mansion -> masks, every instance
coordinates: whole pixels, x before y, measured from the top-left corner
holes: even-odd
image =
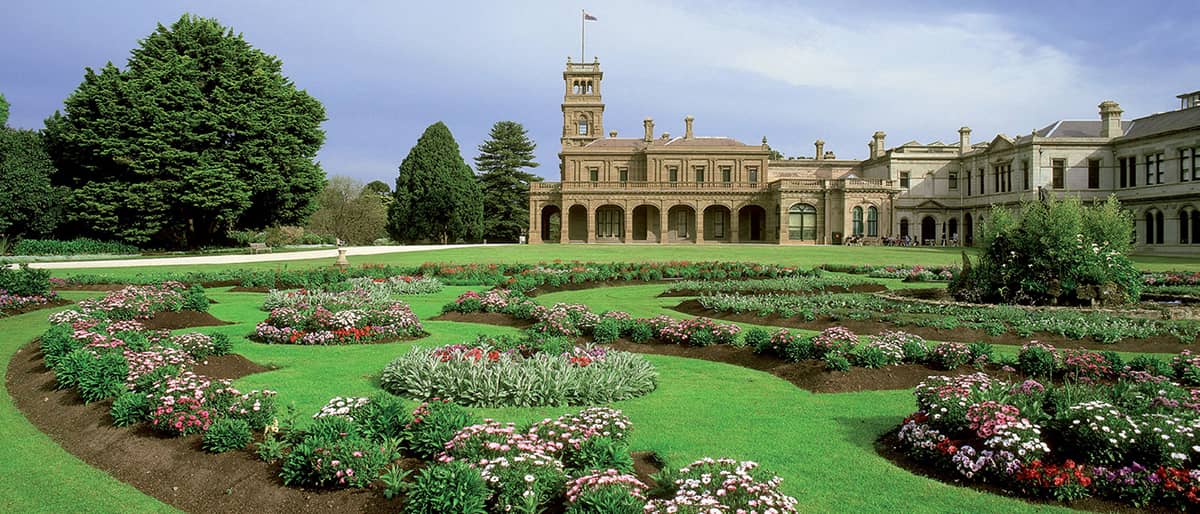
[[[872,134],[867,160],[840,160],[816,140],[814,158],[773,160],[765,137],[760,145],[745,144],[730,138],[695,136],[692,117],[687,116],[683,135],[655,134],[654,120],[646,118],[642,137],[618,137],[616,131],[604,134],[600,63],[572,63],[569,59],[565,68],[560,182],[531,183],[529,198],[530,243],[723,243],[840,244],[848,239],[877,244],[887,238],[931,245],[972,244],[993,205],[1016,207],[1022,199],[1037,198],[1040,193],[1074,195],[1086,201],[1114,194],[1135,215],[1134,233],[1138,252],[1200,255],[1200,92],[1180,95],[1180,109],[1126,121],[1117,102],[1101,102],[1097,120],[1061,121],[1016,138],[1001,134],[986,142],[972,143],[970,128],[960,128],[955,144],[911,142],[888,148],[883,131]]]

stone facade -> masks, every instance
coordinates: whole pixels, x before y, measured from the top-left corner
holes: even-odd
[[[570,63],[565,67],[560,182],[530,185],[530,243],[723,243],[838,244],[850,236],[874,245],[886,238],[907,238],[921,244],[972,244],[993,205],[1014,207],[1040,193],[1075,195],[1087,200],[1115,194],[1135,215],[1134,235],[1139,250],[1150,253],[1200,253],[1200,92],[1180,95],[1181,109],[1124,122],[1116,102],[1102,102],[1099,120],[1060,121],[1020,137],[997,136],[987,143],[971,144],[969,127],[960,128],[957,144],[911,142],[887,149],[885,132],[872,134],[868,160],[840,160],[816,140],[814,159],[773,160],[765,137],[760,145],[745,144],[730,138],[695,136],[692,116],[685,117],[683,136],[655,135],[653,119],[645,119],[642,137],[619,137],[615,131],[604,135],[600,63]]]

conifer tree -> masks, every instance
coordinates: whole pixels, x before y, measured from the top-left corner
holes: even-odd
[[[485,221],[484,231],[485,239],[492,241],[516,242],[528,230],[528,199],[529,183],[543,179],[523,170],[539,166],[533,159],[536,145],[529,139],[525,128],[519,123],[511,121],[499,121],[492,128],[488,140],[479,146],[479,155],[475,158],[476,168],[480,173]]]
[[[302,224],[315,209],[315,198],[324,188],[325,176],[315,158],[325,136],[319,125],[326,118],[322,105],[283,76],[281,60],[257,49],[216,20],[185,15],[168,28],[161,25],[132,51],[124,71],[109,63],[98,72],[87,68],[82,85],[65,101],[65,109],[46,120],[48,141],[59,168],[59,182],[72,190],[68,211],[70,233],[157,247],[196,247],[222,242],[228,230]]]
[[[7,101],[2,93],[0,93],[0,128],[5,126],[9,117],[9,111],[10,105]]]
[[[481,238],[483,233],[483,211],[478,181],[470,168],[462,158],[459,147],[447,126],[440,121],[427,128],[400,166],[392,201],[389,208],[387,229],[392,238],[399,241],[414,241],[429,240],[451,244],[461,239],[469,241]]]

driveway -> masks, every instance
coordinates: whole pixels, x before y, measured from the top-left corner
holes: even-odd
[[[232,264],[319,259],[328,259],[332,262],[338,255],[337,249],[319,250],[272,253],[174,257],[123,259],[87,261],[39,262],[29,264],[33,268],[56,269],[105,268],[178,265]],[[347,257],[393,253],[442,250],[460,248],[510,246],[502,244],[461,244],[457,245],[368,246],[359,246],[343,247],[347,252]]]

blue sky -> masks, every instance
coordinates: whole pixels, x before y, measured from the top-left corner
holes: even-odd
[[[562,71],[567,55],[579,58],[579,9],[586,8],[600,20],[588,24],[587,60],[598,57],[604,70],[605,130],[639,136],[643,117],[654,117],[657,131],[681,134],[685,115],[696,116],[696,134],[730,136],[752,144],[764,137],[787,155],[812,155],[812,142],[820,137],[840,158],[863,158],[872,132],[885,130],[889,147],[911,140],[955,142],[958,126],[971,126],[975,141],[1026,133],[1058,119],[1095,119],[1100,100],[1120,101],[1128,118],[1177,108],[1176,94],[1200,89],[1200,2],[1007,1],[1003,2],[845,0],[825,2],[745,1],[697,1],[398,2],[394,1],[298,2],[119,0],[111,2],[4,0],[0,34],[0,90],[13,106],[9,125],[36,129],[82,81],[84,67],[97,68],[110,61],[123,66],[130,50],[160,22],[167,26],[185,12],[220,19],[257,47],[282,59],[286,75],[325,104],[327,143],[319,155],[326,172],[393,183],[397,167],[426,126],[441,119],[452,129],[469,164],[495,120],[523,122],[538,145],[539,174],[556,181]]]

